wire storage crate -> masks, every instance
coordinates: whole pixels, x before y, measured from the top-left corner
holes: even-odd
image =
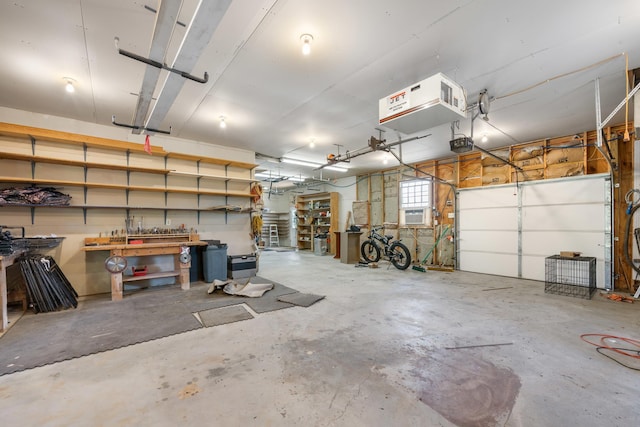
[[[555,294],[590,299],[596,290],[596,257],[563,257],[555,255],[545,258],[545,293]]]

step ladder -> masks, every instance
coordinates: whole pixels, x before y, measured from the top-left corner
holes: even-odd
[[[278,229],[277,225],[273,224],[269,224],[269,246],[279,246],[279,240]]]

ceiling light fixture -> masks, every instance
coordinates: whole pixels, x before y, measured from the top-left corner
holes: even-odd
[[[66,92],[70,93],[74,93],[75,92],[75,88],[73,84],[75,81],[74,79],[66,77],[64,77],[64,79],[66,82],[65,88]]]
[[[309,167],[318,168],[322,167],[326,170],[336,171],[341,172],[347,172],[349,169],[337,166],[326,166],[318,163],[305,161],[301,160],[286,158],[282,157],[281,160],[284,163],[292,164]]]
[[[305,33],[307,34],[302,34],[300,38],[303,41],[302,50],[303,55],[309,55],[311,51],[311,42],[313,41],[313,37],[311,34]]]
[[[292,176],[287,178],[289,179],[287,180],[294,182],[304,182],[306,179],[306,177],[302,176]]]
[[[293,164],[303,166],[313,167],[316,168],[321,166],[321,164],[317,163],[300,160],[295,159],[285,158],[284,157],[280,160],[284,163]]]
[[[316,147],[315,146],[315,139],[311,139],[310,144],[309,142],[309,147],[312,148]]]
[[[277,175],[270,172],[259,172],[254,175],[257,178],[274,178],[279,177],[279,174]]]
[[[488,141],[488,137],[486,134],[482,136],[481,141],[483,143],[489,142]]]
[[[220,116],[220,123],[219,125],[221,129],[225,129],[227,125],[226,124],[225,118],[224,116]]]
[[[333,171],[342,172],[344,172],[343,173],[348,171],[348,169],[335,166],[325,166],[324,169]]]

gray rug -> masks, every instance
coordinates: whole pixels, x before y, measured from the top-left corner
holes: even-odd
[[[184,291],[175,285],[151,287],[143,290],[126,292],[123,301],[112,302],[109,295],[81,301],[78,308],[58,312],[34,314],[29,311],[6,333],[0,339],[0,376],[57,362],[115,349],[197,329],[203,327],[192,313],[246,303],[259,313],[290,307],[293,305],[277,301],[277,297],[298,291],[260,277],[260,282],[273,282],[275,288],[260,298],[239,297],[225,294],[220,290],[207,295],[208,284],[201,282],[192,284],[191,289]]]
[[[211,309],[199,312],[199,314],[202,324],[206,327],[211,327],[245,320],[252,319],[253,315],[246,310],[242,305],[231,306]]]
[[[309,294],[297,292],[297,293],[288,294],[278,297],[279,301],[292,304],[297,306],[308,307],[321,300],[326,297],[322,295]]]

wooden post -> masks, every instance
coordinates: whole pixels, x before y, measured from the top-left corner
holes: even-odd
[[[118,273],[111,273],[111,293],[112,301],[119,301],[123,299],[123,272]],[[116,255],[121,256],[123,250],[115,249],[110,251],[111,257]]]
[[[186,290],[190,289],[190,266],[191,266],[190,262],[184,263],[180,262],[180,254],[176,254],[174,257],[174,261],[175,265],[180,267],[179,268],[180,273],[177,277],[177,281],[180,285],[182,290]]]

